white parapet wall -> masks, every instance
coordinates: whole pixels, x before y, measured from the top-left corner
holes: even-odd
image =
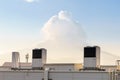
[[[95,71],[91,72],[93,71],[89,72],[90,71],[86,72],[75,72],[77,71],[73,72],[75,71],[71,72],[59,72],[55,71],[57,72],[51,72],[49,78],[53,80],[110,80],[110,74],[107,72],[93,72]]]
[[[0,80],[47,80],[45,79],[52,80],[111,80],[110,77],[111,77],[109,73],[107,72],[94,72],[96,71],[90,72],[89,71],[87,72],[73,71],[49,71],[49,74],[47,70],[47,74],[46,71],[35,71],[37,70],[30,71],[26,70],[28,71],[0,71]]]

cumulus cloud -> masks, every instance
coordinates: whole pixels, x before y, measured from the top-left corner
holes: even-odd
[[[70,63],[68,62],[72,63],[76,63],[80,62],[79,63],[83,62],[83,47],[86,46],[94,46],[95,45],[92,45],[93,43],[86,43],[86,36],[84,30],[83,31],[82,27],[78,21],[74,20],[74,19],[71,14],[72,13],[70,13],[66,11],[60,11],[59,13],[53,16],[46,22],[41,31],[42,37],[43,35],[43,39],[42,43],[39,44],[38,47],[45,47],[48,51],[48,62],[61,62],[66,63],[64,62]],[[115,56],[114,54],[109,53],[105,51],[101,51],[101,62],[106,64],[110,64],[113,63],[109,61],[113,61],[113,62],[117,59],[119,59],[119,56]],[[102,45],[95,42],[94,43],[96,45],[96,44],[98,45]],[[107,45],[107,48],[110,48],[110,46],[108,47]],[[113,48],[110,49],[113,50]],[[113,52],[112,50],[111,52]]]
[[[82,59],[80,52],[81,50],[82,52],[83,47],[85,44],[86,37],[84,32],[80,24],[74,20],[69,12],[65,11],[61,11],[56,15],[52,16],[46,23],[43,27],[41,31],[42,37],[43,35],[43,39],[42,43],[39,44],[38,47],[43,47],[47,48],[48,52],[48,62],[56,62],[54,61],[61,62],[71,62],[71,60],[75,61],[80,62],[80,56]]]
[[[47,40],[54,40],[56,41],[63,40],[63,42],[71,42],[69,41],[73,42],[73,41],[75,42],[77,42],[75,41],[80,42],[81,45],[83,41],[84,43],[85,37],[85,35],[83,30],[79,23],[78,23],[74,20],[72,18],[70,14],[66,11],[61,11],[57,14],[59,15],[56,15],[50,18],[47,23],[46,23],[42,29],[42,32],[45,37],[43,37]]]

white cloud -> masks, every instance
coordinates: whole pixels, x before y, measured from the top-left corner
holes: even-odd
[[[56,40],[54,41],[58,40],[56,41],[63,39],[65,40],[63,41],[67,40],[65,41],[69,42],[71,41],[69,40],[74,41],[72,40],[80,42],[82,41],[82,43],[85,39],[85,34],[82,28],[79,23],[78,23],[74,20],[72,18],[70,14],[66,11],[61,11],[57,14],[59,15],[56,15],[50,18],[47,23],[46,23],[42,29],[42,32],[47,40]]]
[[[69,12],[65,11],[61,11],[56,15],[52,16],[46,23],[43,27],[41,31],[42,35],[43,37],[44,35],[43,41],[45,41],[38,46],[39,47],[43,47],[47,48],[48,52],[48,57],[49,55],[48,60],[50,62],[55,62],[54,59],[59,62],[63,62],[66,57],[65,63],[66,62],[71,62],[70,58],[71,60],[72,58],[73,62],[77,61],[77,62],[79,61],[80,63],[80,56],[82,60],[82,58],[80,52],[81,52],[83,47],[85,43],[86,37],[84,32],[82,28],[79,23],[74,20]]]

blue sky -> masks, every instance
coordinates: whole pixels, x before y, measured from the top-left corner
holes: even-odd
[[[120,12],[119,7],[120,9],[119,3],[120,1],[118,0],[112,1],[114,0],[76,0],[72,1],[64,0],[51,0],[53,1],[45,0],[41,0],[31,3],[25,2],[25,0],[5,0],[1,0],[0,3],[0,17],[1,25],[0,32],[7,34],[16,34],[16,30],[18,35],[22,35],[23,37],[23,34],[28,35],[36,35],[38,31],[49,18],[53,15],[57,13],[61,10],[65,10],[71,12],[74,18],[74,19],[78,20],[85,30],[88,36],[95,39],[97,38],[100,39],[104,38],[104,40],[108,40],[106,39],[112,40],[111,37],[119,42],[119,28],[120,22],[119,24],[120,18]],[[35,33],[30,33],[33,32]],[[98,36],[99,34],[99,38]],[[28,29],[30,30],[27,30]]]
[[[4,52],[6,47],[8,48],[15,47],[18,45],[16,49],[22,49],[23,45],[25,47],[29,47],[26,45],[34,43],[40,39],[40,31],[44,24],[48,21],[50,17],[56,14],[60,11],[63,10],[67,11],[71,13],[74,19],[74,20],[79,21],[79,22],[84,30],[85,34],[86,32],[88,43],[90,40],[90,43],[97,44],[103,47],[106,51],[114,53],[111,49],[116,50],[117,47],[117,51],[116,52],[120,52],[118,47],[120,46],[120,1],[118,0],[36,0],[32,2],[31,2],[24,0],[1,0],[0,3],[0,43],[2,44],[0,47],[1,48],[0,50]],[[117,46],[113,49],[112,45],[113,46]],[[120,54],[116,53],[114,54],[118,55]],[[14,45],[11,46],[11,43],[12,44]],[[10,46],[8,47],[9,44]],[[109,45],[109,49],[108,47]]]

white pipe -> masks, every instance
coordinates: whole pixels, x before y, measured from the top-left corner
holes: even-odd
[[[44,72],[44,80],[49,80],[49,68],[46,68]]]

